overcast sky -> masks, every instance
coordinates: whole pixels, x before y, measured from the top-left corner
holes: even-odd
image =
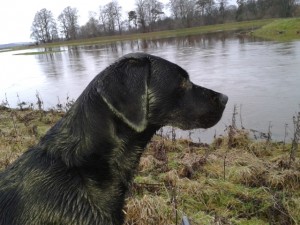
[[[79,18],[79,25],[84,25],[88,20],[89,11],[94,11],[98,12],[99,6],[104,5],[110,2],[112,0],[102,0],[100,1],[94,0],[30,0],[7,0],[1,2],[0,13],[0,44],[28,41],[32,41],[30,38],[30,29],[36,12],[43,8],[50,10],[54,15],[55,20],[63,10],[67,6],[75,7],[78,9],[80,17]],[[122,6],[122,10],[124,14],[129,11],[135,9],[135,0],[119,0],[119,4]],[[165,4],[169,2],[169,0],[159,0]],[[233,0],[231,0],[231,2],[236,2]]]

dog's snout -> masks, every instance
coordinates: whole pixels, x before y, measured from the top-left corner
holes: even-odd
[[[220,94],[220,95],[219,99],[221,104],[224,106],[227,104],[228,100],[228,96],[223,94]]]

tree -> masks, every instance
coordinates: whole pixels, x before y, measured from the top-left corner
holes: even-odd
[[[86,25],[88,29],[89,36],[91,37],[95,37],[99,35],[100,31],[99,26],[99,22],[97,18],[97,13],[95,12],[89,12],[89,20]]]
[[[260,19],[263,18],[290,17],[292,17],[295,13],[297,9],[297,0],[237,0],[238,9],[237,10],[236,19],[239,20]]]
[[[148,26],[150,30],[153,30],[154,25],[163,13],[163,3],[157,0],[136,0],[136,10],[138,21],[138,22],[141,26],[143,32],[147,32],[147,28]]]
[[[149,22],[150,30],[152,31],[155,24],[160,18],[164,13],[163,10],[163,3],[160,2],[156,0],[148,0],[147,2],[148,10],[147,10],[149,18]]]
[[[105,10],[103,6],[100,6],[99,9],[99,21],[100,25],[102,28],[104,33],[107,33],[107,18],[106,18],[107,16],[105,12]]]
[[[224,22],[225,22],[226,13],[227,3],[228,5],[228,0],[218,0],[219,8],[219,12],[223,23]]]
[[[105,32],[106,33],[111,34],[115,34],[116,28],[117,26],[120,35],[122,32],[122,27],[121,14],[122,8],[116,0],[114,0],[103,6],[105,7],[100,6],[100,13],[99,20],[100,20]]]
[[[198,0],[196,3],[197,5],[201,16],[203,16],[207,13],[205,11],[208,4],[209,4],[209,0]]]
[[[31,28],[32,33],[31,34],[31,38],[35,39],[38,42],[46,43],[51,42],[56,39],[58,38],[57,29],[56,25],[52,12],[44,8],[37,12],[36,12]]]
[[[196,13],[196,5],[197,1],[195,0],[170,0],[169,3],[170,10],[175,20],[180,20],[182,24],[183,27],[189,27],[193,25],[192,23],[195,17]]]
[[[78,11],[76,8],[72,8],[69,6],[67,7],[66,7],[60,15],[59,14],[58,20],[60,24],[61,32],[65,39],[68,40],[76,39],[77,35],[78,27],[79,29],[78,20]]]
[[[278,1],[279,11],[279,16],[282,17],[292,17],[293,15],[294,10],[295,12],[296,6],[296,0],[276,0]]]
[[[122,24],[121,19],[122,15],[121,11],[122,13],[122,8],[119,4],[117,0],[113,0],[111,3],[112,11],[114,17],[116,21],[118,27],[119,33],[120,35],[122,32]]]
[[[87,38],[96,37],[100,35],[100,27],[99,22],[97,18],[97,13],[95,12],[89,12],[89,19],[87,23],[85,25],[81,26],[79,32],[80,38]]]
[[[132,22],[136,30],[137,28],[137,15],[136,11],[129,11],[128,14],[129,28],[130,30],[131,26],[131,22]]]
[[[241,21],[239,20],[243,20],[245,12],[245,0],[237,0],[238,10],[237,8],[236,20]]]
[[[146,0],[136,0],[136,10],[138,18],[138,22],[141,26],[143,32],[146,32],[147,20],[147,11],[146,13],[147,8],[146,4],[147,4]]]
[[[202,19],[204,24],[212,24],[216,23],[217,19],[216,19],[218,15],[218,10],[214,1],[215,0],[198,0],[196,3],[196,4],[200,10]]]

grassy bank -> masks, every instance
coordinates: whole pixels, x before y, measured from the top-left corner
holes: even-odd
[[[299,40],[300,38],[300,18],[293,18],[291,19],[282,19],[274,20],[274,21],[263,26],[259,29],[253,32],[255,36],[271,40],[280,41],[284,41]]]
[[[163,137],[155,136],[143,155],[136,177],[127,200],[126,212],[127,216],[127,224],[152,225],[175,224],[179,224],[183,215],[187,215],[193,225],[220,224],[281,224],[300,224],[300,165],[299,152],[293,164],[289,165],[289,156],[290,148],[289,144],[275,143],[263,141],[259,142],[250,139],[246,130],[234,130],[229,136],[219,137],[211,145],[192,142],[188,140],[177,140],[173,141]],[[38,140],[64,113],[55,111],[21,110],[13,110],[4,107],[0,109],[0,170],[5,168],[29,147],[36,144]]]

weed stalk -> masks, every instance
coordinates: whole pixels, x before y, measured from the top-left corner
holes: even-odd
[[[43,111],[43,102],[38,91],[36,91],[37,104],[36,102],[37,106],[38,104],[38,109],[39,111]]]
[[[295,161],[297,152],[298,150],[298,145],[300,137],[300,112],[298,112],[297,116],[294,116],[293,119],[294,129],[294,133],[292,143],[290,155],[289,167],[291,167],[291,164]]]
[[[236,117],[238,113],[237,112],[237,107],[238,106],[234,105],[234,108],[232,116],[232,122],[230,126],[229,124],[228,133],[228,145],[224,156],[223,165],[223,176],[224,182],[226,179],[226,163],[227,155],[230,149],[233,148],[234,144],[234,136],[236,132],[237,128],[236,123]]]

